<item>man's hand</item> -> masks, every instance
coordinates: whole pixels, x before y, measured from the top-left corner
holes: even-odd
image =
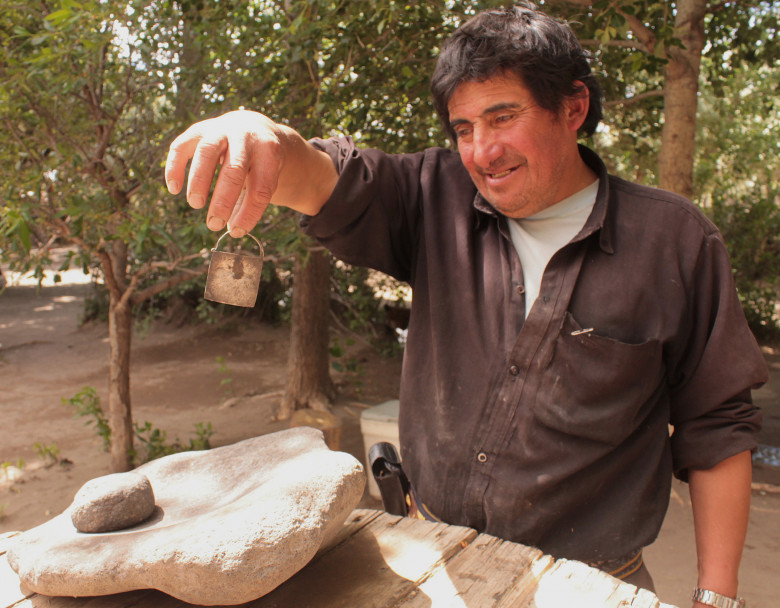
[[[257,112],[237,111],[194,124],[172,142],[167,158],[165,176],[168,189],[174,195],[182,190],[187,162],[191,159],[186,195],[189,205],[197,209],[205,206],[214,176],[221,165],[208,210],[207,225],[212,230],[222,230],[227,225],[232,236],[239,237],[253,229],[270,203],[282,204],[311,215],[316,214],[330,195],[339,177],[328,155],[314,149],[293,130],[278,124]]]

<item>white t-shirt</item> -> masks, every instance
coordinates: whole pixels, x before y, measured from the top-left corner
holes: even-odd
[[[512,242],[520,258],[523,269],[525,292],[525,313],[527,317],[539,293],[543,274],[548,262],[555,253],[574,238],[584,226],[594,206],[598,190],[599,180],[558,203],[530,217],[519,219],[512,219],[508,222]]]

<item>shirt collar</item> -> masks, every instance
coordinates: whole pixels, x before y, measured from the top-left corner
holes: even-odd
[[[614,253],[612,230],[607,220],[609,193],[609,176],[605,165],[598,155],[584,145],[579,145],[579,151],[582,158],[589,167],[597,174],[599,181],[599,188],[593,209],[581,232],[575,237],[574,241],[580,241],[599,231],[599,247],[606,253],[610,254]],[[472,205],[477,212],[475,216],[475,227],[480,228],[484,220],[491,216],[497,219],[504,219],[478,191]]]

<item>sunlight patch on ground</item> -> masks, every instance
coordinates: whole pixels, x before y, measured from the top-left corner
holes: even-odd
[[[44,277],[40,284],[43,288],[58,285],[75,285],[90,284],[93,280],[92,274],[84,272],[80,265],[74,263],[76,267],[57,272],[56,268],[61,268],[64,264],[77,250],[73,245],[64,247],[54,247],[47,252],[51,261],[50,266],[44,269]],[[39,282],[32,272],[21,273],[10,270],[7,265],[3,263],[0,267],[3,276],[8,286],[38,286]]]
[[[90,284],[92,281],[92,275],[83,273],[82,269],[72,269],[67,271],[57,272],[49,270],[44,271],[44,277],[40,284],[43,288],[58,285],[63,285]],[[3,274],[6,278],[8,286],[37,286],[40,282],[30,273],[24,274],[3,269]],[[55,280],[56,275],[59,275],[60,281]]]

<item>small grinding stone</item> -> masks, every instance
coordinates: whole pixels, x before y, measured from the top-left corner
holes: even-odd
[[[78,492],[71,507],[71,520],[78,531],[88,533],[110,532],[131,527],[149,518],[155,510],[155,498],[150,481],[145,475],[129,472],[103,476],[87,482]]]

